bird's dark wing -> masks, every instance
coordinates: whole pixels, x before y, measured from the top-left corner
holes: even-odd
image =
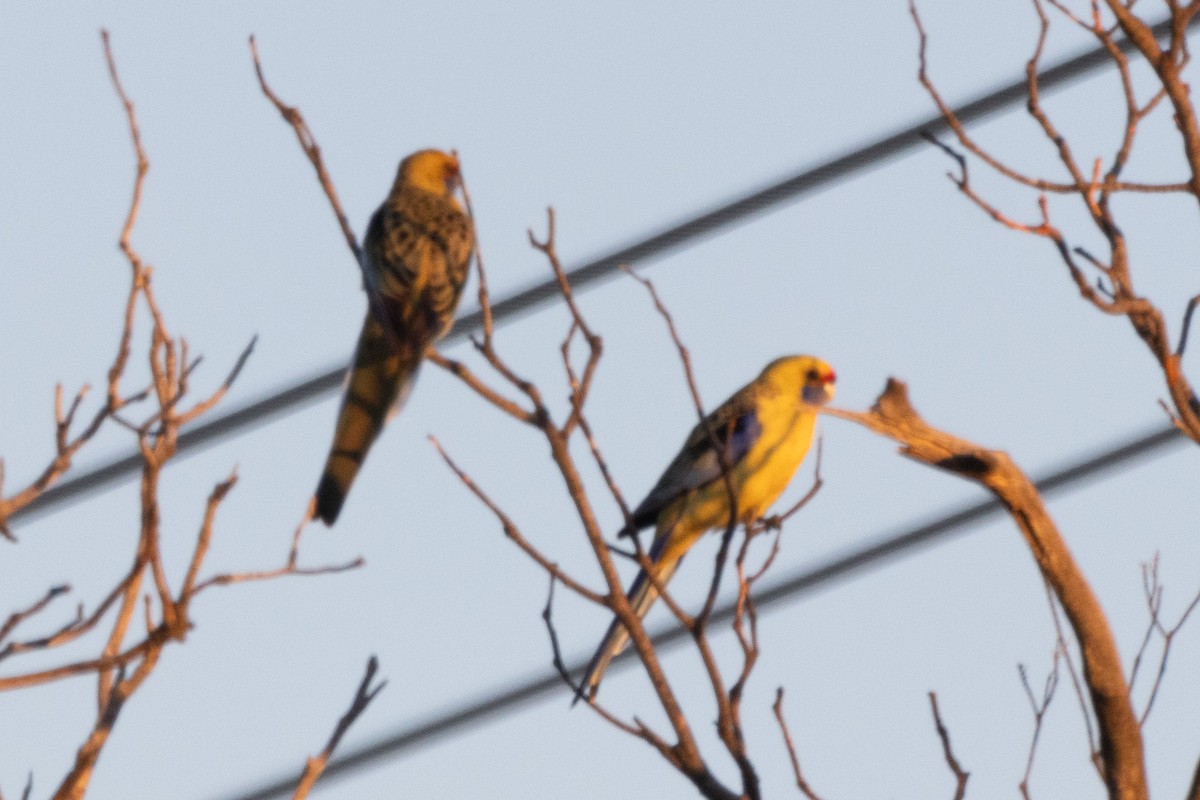
[[[636,530],[654,524],[663,509],[680,496],[720,478],[723,471],[719,451],[713,442],[714,434],[730,467],[735,467],[751,448],[761,435],[762,427],[756,415],[753,397],[749,392],[740,392],[709,415],[707,425],[701,424],[694,428],[684,446],[646,497],[632,513],[630,527]]]

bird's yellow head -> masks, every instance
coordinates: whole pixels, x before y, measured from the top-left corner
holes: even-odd
[[[459,163],[455,155],[434,149],[428,149],[415,152],[404,159],[399,166],[396,182],[397,186],[402,184],[416,187],[443,196],[451,196],[461,181]]]
[[[772,386],[782,393],[797,395],[806,403],[814,405],[822,405],[831,401],[835,393],[836,375],[832,367],[824,361],[816,357],[803,355],[781,357],[770,363],[763,371],[760,379]]]

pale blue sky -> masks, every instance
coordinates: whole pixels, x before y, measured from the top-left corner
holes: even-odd
[[[169,326],[207,359],[197,380],[216,382],[252,334],[261,338],[229,401],[242,401],[348,358],[362,316],[361,282],[307,161],[253,80],[246,40],[254,32],[272,86],[307,115],[356,231],[383,197],[400,156],[425,146],[458,148],[472,192],[495,297],[548,274],[524,238],[556,207],[562,257],[573,263],[931,113],[916,79],[916,37],[905,5],[818,1],[742,6],[682,3],[230,3],[188,7],[125,2],[8,4],[0,13],[0,258],[0,448],[13,486],[35,473],[49,453],[52,385],[100,384],[113,351],[128,271],[115,246],[133,175],[127,130],[102,62],[98,28],[106,26],[152,162],[135,243],[151,264]],[[361,572],[227,589],[202,596],[187,645],[172,648],[124,712],[94,778],[91,797],[218,798],[300,766],[322,745],[372,652],[390,685],[347,737],[349,747],[545,668],[550,652],[539,616],[547,583],[440,462],[424,437],[432,432],[550,555],[597,586],[600,579],[543,444],[435,369],[426,368],[410,403],[374,448],[335,530],[311,529],[303,551],[309,563],[365,556]],[[1079,299],[1050,246],[997,228],[953,190],[944,157],[929,149],[647,266],[692,352],[703,397],[714,405],[784,352],[815,352],[838,369],[840,406],[866,408],[890,374],[908,380],[916,407],[935,425],[1011,452],[1030,473],[1163,421],[1161,377],[1126,323],[1104,317]],[[768,704],[780,683],[808,778],[828,797],[928,797],[950,792],[924,694],[935,689],[976,798],[1014,793],[1032,729],[1015,664],[1042,680],[1054,644],[1040,581],[1014,527],[1007,521],[775,610],[761,621],[764,654],[745,704],[748,741],[770,797],[794,791]],[[320,798],[693,796],[693,789],[651,751],[570,702],[562,695],[319,792]],[[236,464],[242,480],[221,509],[210,571],[276,565],[320,471],[337,408],[335,397],[175,464],[164,479],[164,542],[179,575],[210,487]],[[1161,551],[1170,612],[1196,590],[1197,453],[1187,447],[1050,505],[1106,606],[1128,660],[1145,625],[1138,564]],[[643,291],[626,278],[585,293],[580,303],[607,345],[589,412],[625,495],[637,501],[672,456],[694,419],[673,350]],[[982,493],[897,457],[889,444],[837,420],[823,420],[825,489],[787,528],[778,576]],[[129,562],[138,507],[130,484],[19,529],[0,566],[0,615],[63,580],[89,608]],[[1019,75],[1037,31],[1027,2],[925,1],[933,74],[951,101]],[[30,769],[42,798],[64,773],[95,712],[90,677],[0,696],[0,789],[16,794]],[[1133,247],[1137,284],[1176,321],[1195,285],[1196,202],[1177,198],[1126,198],[1119,207]],[[1180,796],[1192,774],[1200,696],[1189,684],[1200,650],[1194,629],[1184,633],[1146,736],[1153,793]],[[1047,724],[1033,786],[1042,797],[1099,796],[1073,699],[1063,686]],[[556,305],[502,328],[498,345],[563,408],[558,348],[567,319]],[[1098,75],[1047,101],[1082,152],[1108,153],[1115,140],[1112,76]],[[983,140],[1026,165],[1052,168],[1052,151],[1015,111],[975,128]],[[678,649],[667,660],[721,775],[733,774],[716,750],[696,657]],[[567,655],[589,653],[608,624],[604,614],[562,597],[556,615]],[[602,696],[618,711],[659,720],[644,678],[625,670],[606,679]],[[1177,176],[1169,123],[1161,120],[1130,165],[1130,175]],[[696,601],[716,543],[704,542],[676,578],[681,599]],[[80,467],[126,451],[130,436],[114,427],[88,448]],[[981,187],[1025,216],[1035,200],[977,172]],[[1059,23],[1048,50],[1056,57],[1089,45],[1086,37]],[[620,515],[589,473],[605,523],[615,529]],[[4,664],[5,672],[58,662],[59,654]],[[1068,231],[1080,218],[1064,203],[1055,212]],[[784,499],[800,496],[811,477],[810,465]]]

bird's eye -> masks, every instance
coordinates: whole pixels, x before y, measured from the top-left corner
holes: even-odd
[[[816,369],[810,369],[806,374],[806,380],[811,382],[820,381],[820,375]]]

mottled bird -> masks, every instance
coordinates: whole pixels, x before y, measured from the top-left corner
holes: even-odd
[[[645,499],[638,505],[620,536],[632,536],[636,531],[654,524],[656,533],[648,554],[660,587],[666,585],[686,553],[704,532],[728,525],[730,519],[729,494],[719,453],[723,451],[736,496],[737,521],[747,523],[762,517],[787,486],[811,445],[817,416],[816,407],[833,399],[836,374],[826,362],[811,356],[798,355],[779,358],[766,366],[760,375],[727,400],[692,430],[684,445]],[[628,644],[629,634],[618,618],[614,620],[585,673],[576,699],[593,696],[610,661]],[[644,569],[637,575],[627,596],[636,614],[642,618],[658,597],[658,591]]]
[[[371,218],[364,241],[362,268],[368,308],[339,414],[332,446],[315,495],[315,514],[329,526],[336,520],[353,480],[392,409],[399,407],[408,395],[427,349],[449,331],[468,271],[475,241],[472,222],[454,194],[460,183],[459,163],[453,155],[437,150],[421,150],[402,160],[391,192]]]

